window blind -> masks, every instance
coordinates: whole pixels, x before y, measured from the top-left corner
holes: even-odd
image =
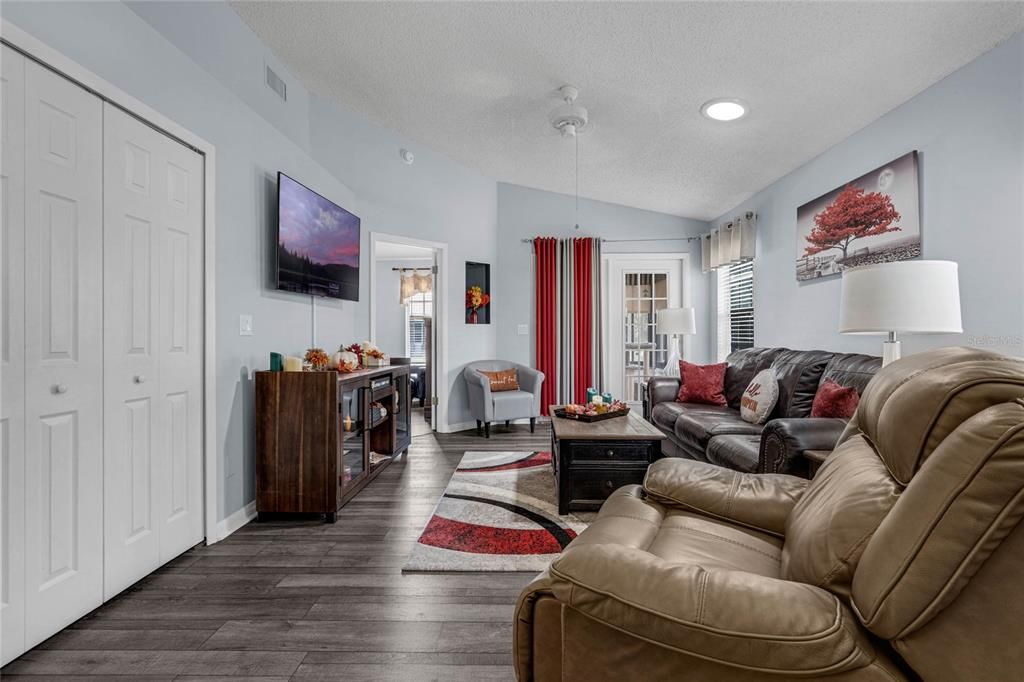
[[[420,316],[410,316],[408,327],[408,342],[409,356],[411,360],[411,364],[421,366],[426,364],[426,327],[425,318]]]
[[[753,261],[747,261],[718,268],[718,317],[717,333],[718,358],[721,362],[728,354],[736,350],[753,347],[754,339]]]

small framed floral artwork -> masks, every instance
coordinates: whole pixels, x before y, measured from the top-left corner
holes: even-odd
[[[466,261],[466,285],[465,300],[466,324],[490,324],[491,314],[490,271],[490,264],[474,262]]]

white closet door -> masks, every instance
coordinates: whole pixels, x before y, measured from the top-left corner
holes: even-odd
[[[25,400],[26,422],[25,549],[26,647],[32,646],[102,603],[103,590],[102,443],[102,108],[100,99],[30,60],[25,69],[26,110],[25,121]]]
[[[24,623],[25,609],[24,577],[25,559],[25,464],[24,281],[24,178],[25,126],[24,57],[4,45],[0,59],[0,215],[2,223],[2,252],[0,256],[0,286],[2,290],[3,327],[1,332],[0,371],[0,501],[0,635],[0,664],[5,664],[25,651]]]
[[[104,105],[105,166],[104,170],[105,430],[105,541],[106,563],[104,594],[108,599],[202,539],[201,360],[202,157],[111,105]]]

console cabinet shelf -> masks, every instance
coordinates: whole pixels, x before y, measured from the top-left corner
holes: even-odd
[[[409,370],[408,366],[390,366],[347,373],[327,372],[257,372],[256,377],[256,505],[258,514],[283,513],[320,513],[333,523],[337,511],[395,458],[407,451],[411,441]]]

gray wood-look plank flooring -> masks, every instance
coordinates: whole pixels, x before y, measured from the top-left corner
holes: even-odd
[[[312,519],[252,522],[215,546],[193,548],[111,601],[0,670],[3,680],[82,679],[233,681],[342,680],[346,682],[443,680],[454,681],[512,681],[512,614],[516,597],[534,575],[523,573],[451,574],[401,574],[402,566],[465,450],[547,450],[551,432],[541,424],[533,435],[526,426],[494,426],[489,441],[470,432],[417,436],[406,456],[391,465],[340,512],[334,526]]]

